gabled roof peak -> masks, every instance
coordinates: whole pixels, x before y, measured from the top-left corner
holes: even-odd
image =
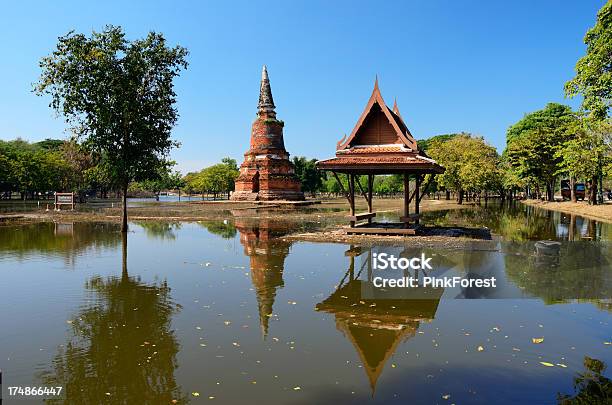
[[[394,98],[394,103],[392,111],[396,114],[396,115],[401,116],[399,110],[397,103],[397,98]]]
[[[378,77],[376,76],[373,90],[369,100],[365,108],[353,130],[346,140],[342,139],[337,145],[337,150],[345,149],[349,148],[351,143],[357,134],[359,130],[364,124],[368,115],[371,111],[375,104],[378,104],[382,112],[389,122],[397,136],[398,141],[408,148],[414,151],[418,151],[417,145],[416,141],[408,130],[399,113],[396,100],[394,103],[393,112],[387,106],[380,92],[378,81]]]

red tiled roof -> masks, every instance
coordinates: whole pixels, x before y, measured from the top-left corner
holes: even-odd
[[[365,146],[353,147],[349,149],[338,150],[338,155],[357,154],[380,153],[406,152],[408,152],[404,146],[400,144],[394,145],[379,145]]]
[[[324,160],[317,162],[317,166],[322,169],[377,168],[386,168],[390,170],[408,170],[412,169],[425,170],[435,173],[441,173],[445,170],[433,160],[412,153],[404,156],[399,155],[389,156],[384,155],[363,157],[361,156],[340,156]]]

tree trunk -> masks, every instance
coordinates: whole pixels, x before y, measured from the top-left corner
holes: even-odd
[[[460,204],[460,206],[463,202],[463,190],[459,189],[458,192],[458,204]]]
[[[128,186],[127,182],[123,185],[122,194],[122,219],[121,232],[125,234],[128,230],[128,224],[127,203],[127,194]]]
[[[446,200],[450,200],[450,192],[451,191],[447,190],[445,192],[445,198]]]
[[[546,185],[546,197],[547,201],[552,202],[554,201],[554,183],[550,182],[547,182]]]
[[[592,205],[597,205],[597,176],[593,177],[591,182],[591,186],[589,190],[589,200]]]
[[[575,203],[577,202],[577,199],[575,191],[575,186],[576,180],[575,176],[571,176],[570,179],[570,197],[572,202]]]
[[[124,280],[128,278],[127,259],[127,233],[122,233],[122,277]]]

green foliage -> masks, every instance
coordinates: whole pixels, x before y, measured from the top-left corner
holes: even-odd
[[[429,154],[446,169],[444,173],[438,176],[439,184],[449,190],[453,190],[458,192],[469,191],[477,193],[488,190],[497,189],[500,182],[500,160],[495,148],[485,143],[484,139],[467,134],[460,134],[449,139],[436,141],[429,146]]]
[[[377,176],[374,178],[373,191],[376,194],[389,194],[398,193],[403,190],[403,177],[400,175],[394,174],[396,175],[389,175]]]
[[[420,151],[427,152],[430,146],[434,143],[439,142],[443,142],[451,139],[457,136],[466,133],[457,134],[456,132],[452,134],[445,134],[433,136],[427,139],[419,140],[417,141],[417,145]]]
[[[38,192],[64,191],[70,188],[72,172],[70,166],[64,157],[61,148],[45,149],[39,144],[32,144],[20,139],[8,142],[0,141],[0,191],[18,191],[24,194]],[[64,141],[53,141],[57,144]]]
[[[184,184],[184,182],[180,173],[172,171],[172,167],[175,165],[175,161],[169,161],[159,167],[155,177],[139,182],[131,184],[130,187],[131,190],[139,190],[151,192],[157,196],[164,190],[172,190],[181,188]]]
[[[561,167],[561,158],[557,153],[564,143],[573,137],[574,125],[577,120],[576,114],[567,106],[550,102],[544,109],[526,115],[518,122],[509,128],[507,134],[507,146],[504,152],[504,160],[508,163],[514,183],[518,184],[520,180],[527,184],[532,184],[539,188],[540,183],[544,183],[547,190],[547,196],[549,200],[553,199],[555,181]]]
[[[317,159],[308,159],[305,157],[294,157],[292,161],[295,169],[295,173],[301,183],[301,188],[303,192],[309,192],[314,194],[316,191],[320,191],[324,188],[323,185],[327,178],[325,172],[319,171],[316,167]]]
[[[574,136],[568,140],[557,150],[556,155],[560,160],[558,173],[566,173],[573,177],[577,178],[592,179],[600,175],[607,176],[612,175],[612,124],[609,120],[605,121],[595,121],[584,119],[574,123],[571,128],[572,132]]]
[[[520,120],[509,128],[506,135],[507,144],[509,144],[516,138],[527,132],[533,131],[548,132],[552,132],[561,128],[575,120],[575,114],[569,106],[556,103],[548,103],[544,109],[527,114]]]
[[[559,393],[557,399],[559,405],[609,405],[612,399],[612,381],[606,375],[606,365],[603,361],[585,356],[583,361],[584,371],[578,374],[573,380],[574,395],[563,394]]]
[[[55,52],[39,61],[42,73],[35,89],[36,94],[51,96],[51,107],[63,115],[75,134],[83,139],[89,150],[99,155],[107,176],[125,189],[130,181],[140,181],[155,177],[171,148],[177,145],[169,135],[179,115],[174,107],[176,96],[173,87],[173,80],[186,65],[187,50],[179,46],[169,48],[163,35],[153,32],[149,33],[146,38],[129,42],[120,27],[108,26],[101,32],[93,32],[90,37],[72,32],[60,37]]]
[[[565,85],[565,91],[568,96],[573,97],[579,94],[583,95],[582,108],[590,113],[593,118],[600,120],[608,116],[612,98],[612,2],[608,1],[598,12],[596,25],[587,31],[584,41],[587,46],[586,54],[576,63],[576,76]]]
[[[185,185],[186,191],[191,192],[213,193],[215,195],[222,193],[230,193],[234,188],[234,183],[239,174],[238,166],[235,160],[230,158],[224,158],[221,163],[208,167],[196,173],[188,173],[183,179]]]

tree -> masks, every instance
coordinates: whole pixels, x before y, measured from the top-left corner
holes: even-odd
[[[136,190],[142,190],[152,192],[155,196],[156,200],[159,200],[159,195],[161,191],[166,190],[174,189],[177,184],[177,175],[180,180],[180,174],[178,173],[172,172],[171,168],[177,163],[173,161],[166,161],[164,164],[159,166],[156,174],[148,179],[143,181],[131,184],[129,189]]]
[[[590,113],[593,118],[600,120],[608,116],[612,98],[612,2],[608,1],[599,11],[597,15],[597,21],[594,27],[588,30],[584,38],[584,42],[587,46],[586,54],[576,63],[576,76],[565,84],[566,95],[573,97],[579,94],[583,95],[582,108]]]
[[[173,84],[174,79],[186,65],[187,50],[181,46],[168,47],[162,34],[151,32],[143,39],[128,42],[121,27],[108,26],[101,32],[93,32],[90,37],[72,32],[59,38],[56,51],[40,61],[42,73],[35,89],[36,94],[52,96],[50,106],[65,117],[66,122],[78,137],[82,138],[86,147],[100,156],[100,164],[107,175],[120,186],[123,193],[122,232],[127,232],[127,209],[126,196],[130,181],[141,181],[155,176],[172,147],[179,145],[171,139],[171,130],[179,117],[175,107],[176,97]]]
[[[537,195],[542,182],[545,186],[547,199],[553,202],[556,178],[560,167],[560,158],[555,154],[562,144],[572,137],[571,126],[577,119],[576,114],[567,106],[555,103],[548,103],[544,109],[527,114],[519,121],[508,129],[507,136],[507,146],[504,154],[506,159],[520,179],[524,180],[528,184],[535,185]]]
[[[560,159],[560,164],[559,173],[567,173],[573,178],[582,178],[589,179],[591,186],[589,189],[589,201],[592,205],[597,203],[597,186],[599,178],[608,175],[612,174],[612,124],[608,121],[595,121],[587,119],[583,119],[576,122],[571,128],[576,135],[564,143],[560,149],[556,152],[556,156]]]
[[[448,134],[436,135],[429,138],[417,141],[417,145],[420,151],[427,152],[429,148],[433,143],[438,142],[443,142],[461,134],[453,133],[452,134]],[[466,133],[461,133],[464,134]]]
[[[227,193],[228,199],[230,192],[234,189],[235,181],[239,174],[238,166],[235,160],[227,157],[222,159],[222,163],[217,164],[206,168],[197,173],[190,173],[185,176],[184,180],[187,185],[188,190],[192,191],[209,192],[213,193],[214,199],[220,193]]]
[[[445,168],[445,172],[437,177],[440,184],[448,190],[455,190],[458,194],[458,203],[462,205],[464,192],[480,193],[497,187],[498,175],[499,157],[495,148],[486,144],[482,137],[476,137],[469,134],[460,134],[450,139],[433,142],[429,148],[430,155]]]
[[[295,168],[295,173],[301,183],[301,187],[302,191],[311,193],[314,198],[314,196],[316,191],[322,190],[324,180],[326,180],[325,172],[319,171],[316,167],[317,159],[308,159],[305,157],[296,157],[293,158],[293,164]]]
[[[88,170],[94,167],[93,157],[87,150],[74,139],[63,143],[59,148],[60,153],[62,158],[66,163],[69,168],[69,177],[67,187],[78,194],[80,200],[82,199],[85,191],[90,188],[89,180],[87,176]]]

